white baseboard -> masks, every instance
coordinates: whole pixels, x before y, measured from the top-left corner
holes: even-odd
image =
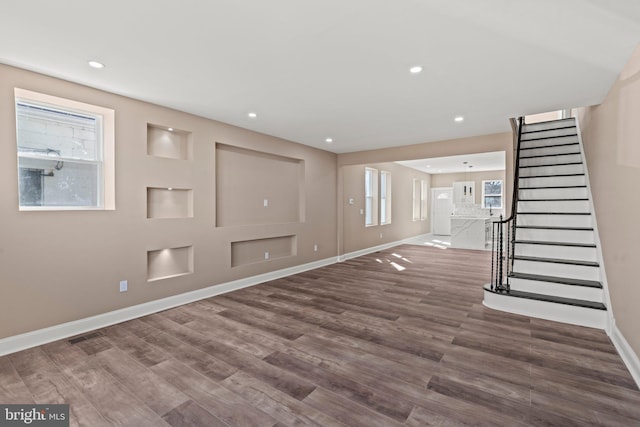
[[[372,253],[393,247],[403,244],[407,241],[412,240],[423,235],[418,236],[414,236],[400,240],[379,245],[348,253],[338,256],[338,261],[340,262]]]
[[[0,339],[0,356],[5,355],[91,331],[189,303],[280,278],[333,264],[338,261],[337,256],[317,261],[216,285],[145,303],[49,327],[22,334]]]
[[[640,388],[640,359],[623,335],[621,331],[617,327],[614,320],[612,323],[610,337],[613,343],[630,373],[635,381],[637,386]]]

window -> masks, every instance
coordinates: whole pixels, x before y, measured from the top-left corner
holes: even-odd
[[[378,207],[377,199],[378,183],[378,172],[376,169],[365,167],[365,226],[373,226],[378,224],[378,217],[377,213]]]
[[[483,191],[482,196],[482,204],[483,208],[487,208],[502,209],[502,194],[503,180],[486,180],[482,182],[482,187]]]
[[[89,209],[114,209],[114,111],[109,109],[19,89],[15,89],[17,137],[19,208],[23,210]]]
[[[421,181],[418,179],[413,179],[413,216],[412,214],[413,221],[417,221],[421,219],[421,210],[422,198]]]
[[[427,210],[428,188],[427,181],[425,180],[421,180],[420,205],[420,219],[422,220],[426,220],[427,218]]]
[[[391,172],[382,171],[380,175],[380,224],[391,224],[391,209],[392,205],[391,196],[392,191],[391,176]]]

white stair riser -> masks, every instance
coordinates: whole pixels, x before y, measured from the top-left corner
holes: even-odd
[[[577,188],[550,188],[528,189],[519,189],[519,199],[566,199],[587,198],[588,196],[586,187],[581,187]]]
[[[515,260],[513,270],[515,272],[560,277],[587,280],[600,281],[599,272],[599,268],[586,266],[567,264],[544,262],[529,261],[519,260]]]
[[[521,240],[548,241],[557,242],[585,243],[592,244],[594,243],[594,236],[593,231],[571,230],[530,229],[526,229],[518,228],[516,231],[516,239]]]
[[[527,132],[543,130],[555,129],[563,127],[575,126],[575,119],[572,118],[564,120],[557,120],[537,123],[527,124],[523,125],[523,132]]]
[[[526,299],[495,294],[485,290],[483,304],[490,308],[528,316],[578,325],[596,328],[604,329],[607,321],[607,312],[604,310],[600,310],[561,304]]]
[[[515,251],[516,255],[552,258],[572,260],[591,261],[597,261],[597,256],[596,249],[591,247],[567,246],[551,245],[516,243],[515,246]],[[517,240],[522,240],[519,236]]]
[[[554,296],[592,301],[603,303],[603,289],[580,286],[569,285],[557,283],[523,279],[517,278],[510,278],[510,285],[511,289],[516,290]]]
[[[591,215],[541,215],[534,214],[530,215],[517,215],[517,225],[545,226],[564,227],[592,227],[592,222]]]
[[[570,135],[576,135],[576,127],[571,127],[569,128],[551,129],[542,131],[538,131],[530,133],[523,133],[521,141],[526,141],[552,137]]]
[[[578,142],[578,138],[574,134],[569,136],[563,136],[555,138],[542,139],[528,140],[522,140],[520,145],[521,149],[523,148],[544,147],[554,146]],[[574,149],[578,146],[574,146],[573,145]]]
[[[537,167],[520,168],[520,177],[531,176],[540,176],[574,174],[579,174],[584,173],[584,169],[583,164],[577,164],[573,165],[544,166]]]
[[[569,163],[582,162],[582,158],[581,154],[566,154],[568,155],[550,156],[541,157],[525,158],[521,157],[519,165],[521,166],[542,165],[554,164],[563,163]]]
[[[586,185],[586,180],[584,175],[579,175],[575,176],[553,177],[548,177],[528,178],[520,179],[519,184],[519,188],[536,187],[563,186]]]
[[[518,201],[518,212],[590,212],[590,208],[589,201],[579,201],[557,200],[551,201]]]
[[[545,155],[558,154],[563,154],[574,153],[579,150],[579,146],[576,139],[575,144],[569,145],[565,145],[544,147],[528,149],[521,151],[521,161],[522,157],[533,156]]]

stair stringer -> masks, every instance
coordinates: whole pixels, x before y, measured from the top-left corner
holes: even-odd
[[[582,158],[588,197],[591,211],[594,240],[596,247],[597,262],[599,263],[600,279],[602,285],[603,299],[607,308],[607,312],[605,330],[611,336],[613,326],[615,325],[615,321],[612,307],[607,278],[604,259],[602,251],[602,245],[599,236],[597,217],[591,189],[591,182],[588,167],[586,154],[584,150],[579,119],[575,116],[575,122],[579,146]]]

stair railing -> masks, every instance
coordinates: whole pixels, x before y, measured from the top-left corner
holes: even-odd
[[[504,220],[501,214],[500,220],[492,223],[492,230],[491,245],[492,255],[491,278],[490,286],[492,291],[509,292],[510,288],[510,275],[513,269],[513,265],[515,252],[515,244],[517,209],[519,197],[519,173],[520,151],[522,132],[524,121],[524,117],[519,117],[517,124],[517,139],[515,161],[513,193],[512,197],[511,212],[509,217]]]

